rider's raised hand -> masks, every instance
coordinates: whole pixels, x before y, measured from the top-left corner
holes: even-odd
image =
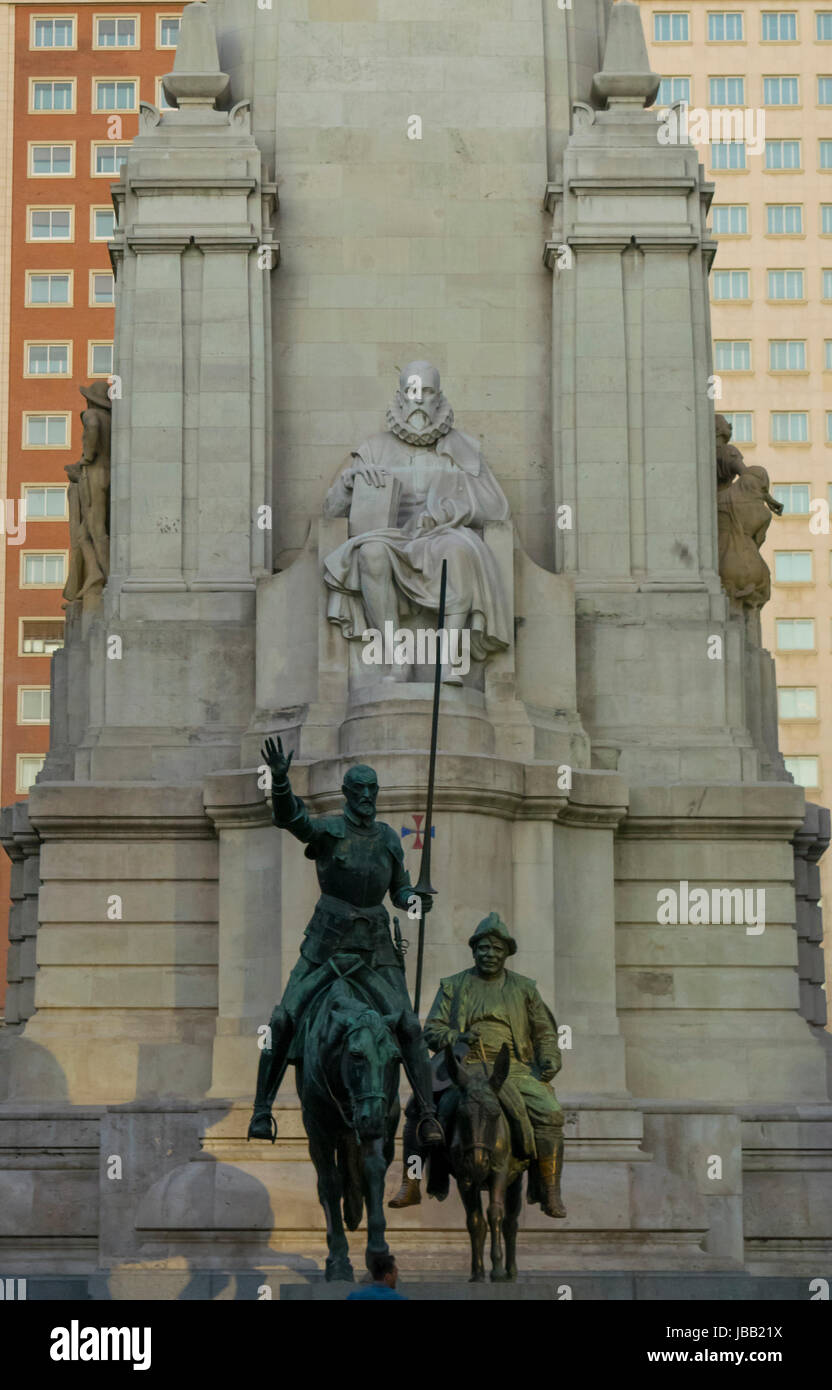
[[[271,738],[266,739],[261,755],[271,769],[273,783],[283,783],[287,781],[289,769],[293,756],[293,752],[288,753],[288,758],[284,753],[282,742],[279,736],[276,742]]]

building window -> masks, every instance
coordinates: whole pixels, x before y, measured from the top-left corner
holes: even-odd
[[[112,178],[120,178],[120,169],[126,161],[129,147],[127,143],[108,142],[104,143],[94,143],[92,147],[92,172],[94,176],[108,176]]]
[[[71,344],[67,342],[52,343],[30,342],[25,345],[24,374],[28,376],[38,375],[49,376],[67,376],[71,374]]]
[[[661,106],[668,106],[679,101],[690,102],[690,78],[685,76],[662,77],[654,105]]]
[[[67,512],[67,486],[57,485],[26,485],[23,489],[23,495],[25,499],[27,520],[52,519],[65,519]]]
[[[92,208],[91,213],[91,227],[90,236],[92,241],[107,241],[113,238],[115,230],[115,213],[113,208]]]
[[[21,585],[27,587],[39,587],[62,588],[66,582],[66,553],[62,551],[50,552],[23,552],[21,559]]]
[[[157,19],[157,48],[177,48],[180,30],[180,17],[171,15],[159,15]]]
[[[47,272],[27,271],[26,276],[26,289],[25,304],[31,307],[50,305],[70,306],[72,299],[72,272]]]
[[[91,376],[100,376],[109,377],[113,372],[113,342],[89,342],[88,347],[88,371]]]
[[[832,412],[826,411],[826,443],[832,443]]]
[[[71,112],[75,110],[75,79],[30,80],[30,109],[35,112],[43,112],[62,111]]]
[[[769,340],[769,370],[774,371],[806,371],[806,344],[804,340]]]
[[[748,235],[748,205],[718,205],[713,207],[713,232],[718,235]]]
[[[799,91],[798,78],[794,76],[782,77],[778,76],[764,77],[764,106],[797,106],[799,101]]]
[[[712,277],[713,283],[713,297],[715,301],[726,300],[748,300],[750,296],[748,270],[724,270],[714,272]]]
[[[803,234],[803,205],[774,205],[770,204],[766,206],[767,220],[767,235],[792,235]]]
[[[777,582],[786,583],[809,583],[813,581],[812,551],[776,551],[775,556],[775,578]]]
[[[741,42],[743,38],[743,16],[741,12],[708,12],[708,41],[713,42]]]
[[[36,144],[29,142],[29,177],[50,176],[71,176],[74,172],[74,147],[70,144]]]
[[[24,618],[19,620],[19,655],[30,656],[51,655],[54,651],[62,649],[64,645],[64,619],[48,618]]]
[[[817,719],[817,691],[815,687],[778,687],[777,691],[778,701],[778,713],[780,719]]]
[[[799,170],[801,166],[800,157],[800,142],[796,140],[765,140],[765,170]]]
[[[50,687],[20,687],[18,689],[18,699],[17,722],[21,724],[48,724],[50,719]]]
[[[782,412],[771,412],[771,439],[773,443],[808,443],[808,412]]]
[[[746,146],[744,141],[732,141],[728,142],[714,141],[711,144],[711,167],[715,170],[746,170]]]
[[[832,76],[818,76],[817,103],[821,106],[828,106],[832,105]]]
[[[138,79],[117,80],[104,79],[94,81],[94,110],[100,112],[133,111],[137,110]]]
[[[29,227],[29,241],[71,241],[73,237],[73,208],[30,208],[28,221]]]
[[[76,16],[55,16],[41,17],[31,16],[30,49],[74,49]]]
[[[800,270],[768,270],[768,299],[778,301],[802,301],[804,297],[804,272]]]
[[[122,17],[96,16],[94,20],[95,31],[94,48],[135,48],[139,46],[139,22],[137,16]]]
[[[818,41],[827,42],[832,42],[832,10],[816,12],[816,37]]]
[[[776,619],[776,626],[777,649],[782,651],[803,650],[815,650],[815,626],[813,618],[793,619]]]
[[[711,106],[744,106],[744,77],[738,76],[709,77],[709,101]]]
[[[90,273],[90,306],[112,306],[114,302],[114,275],[110,272],[103,272],[95,271]]]
[[[762,42],[792,42],[797,40],[797,17],[796,12],[762,12]]]
[[[16,793],[27,793],[34,784],[38,775],[42,768],[45,761],[46,754],[17,754],[16,759]]]
[[[684,12],[662,13],[654,12],[653,19],[653,37],[655,42],[689,42],[689,15]]]
[[[69,444],[69,427],[70,417],[68,413],[54,414],[35,414],[28,412],[24,414],[23,448],[66,448]]]
[[[810,508],[810,484],[775,484],[772,489],[775,499],[783,504],[784,515],[808,515]]]
[[[824,268],[822,272],[821,296],[823,300],[827,300],[832,299],[832,269]]]
[[[787,772],[791,775],[795,784],[807,788],[819,787],[819,760],[817,756],[787,756],[783,758]]]
[[[821,204],[820,210],[821,214],[821,234],[826,235],[832,235],[832,204]]]
[[[821,140],[819,143],[819,167],[823,170],[832,170],[832,140]]]
[[[832,339],[827,339],[824,343],[824,370],[832,370]]]
[[[751,346],[748,340],[718,340],[714,342],[715,366],[718,371],[749,371],[751,367]]]
[[[753,443],[753,412],[721,412],[732,429],[732,443]]]

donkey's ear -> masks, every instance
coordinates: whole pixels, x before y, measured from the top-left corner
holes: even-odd
[[[463,1064],[459,1062],[451,1046],[446,1043],[444,1054],[446,1069],[452,1083],[460,1088],[464,1088],[467,1084],[468,1079],[467,1072]]]
[[[490,1084],[495,1093],[499,1092],[508,1076],[510,1067],[510,1054],[508,1044],[503,1042],[496,1060],[490,1078]]]

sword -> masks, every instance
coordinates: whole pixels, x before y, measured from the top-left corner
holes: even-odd
[[[435,669],[426,813],[424,835],[419,877],[413,891],[420,898],[416,974],[414,997],[414,1013],[419,1014],[422,981],[426,914],[424,910],[425,900],[436,896],[436,890],[431,885],[431,839],[439,709],[441,682],[441,664],[440,658],[441,640],[438,636]],[[445,620],[447,576],[447,560],[442,561],[437,632],[441,634]]]

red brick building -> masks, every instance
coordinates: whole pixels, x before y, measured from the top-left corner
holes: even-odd
[[[114,224],[110,185],[117,178],[121,151],[137,132],[139,100],[164,105],[159,77],[172,69],[182,5],[65,3],[0,3],[0,52],[7,41],[12,101],[0,104],[0,121],[5,126],[6,154],[0,157],[0,214],[8,223],[0,232],[5,249],[0,258],[0,337],[8,339],[8,362],[0,358],[0,415],[5,567],[2,633],[2,727],[0,767],[0,805],[25,797],[48,749],[50,652],[63,643],[62,593],[69,555],[65,465],[79,459],[81,434],[79,385],[118,373],[113,358],[113,279],[107,245]],[[0,854],[0,904],[8,903],[9,861]],[[5,987],[5,907],[0,935],[0,992]],[[19,499],[26,501],[24,532]]]

